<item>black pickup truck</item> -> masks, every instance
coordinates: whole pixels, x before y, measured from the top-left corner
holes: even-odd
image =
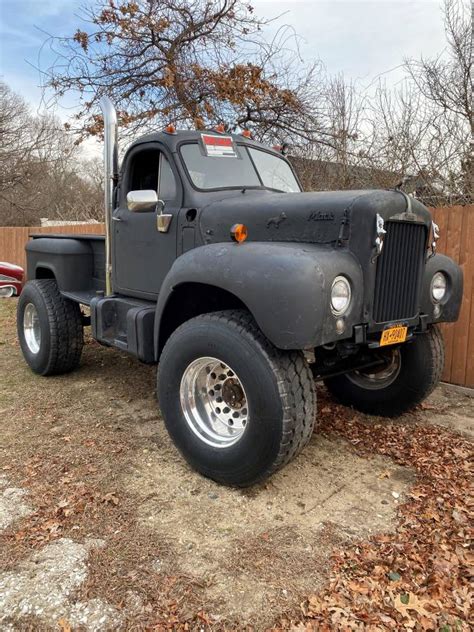
[[[28,281],[18,302],[18,334],[24,357],[32,370],[44,376],[71,371],[79,365],[83,341],[83,327],[90,324],[93,336],[98,342],[131,353],[143,362],[158,364],[157,394],[167,430],[186,460],[203,474],[226,484],[246,486],[266,478],[297,455],[311,437],[316,421],[315,380],[323,380],[336,399],[361,411],[384,416],[398,415],[422,401],[440,380],[445,349],[437,323],[457,320],[462,294],[462,273],[451,259],[436,253],[438,231],[426,207],[400,190],[303,192],[297,177],[282,153],[253,141],[246,133],[231,136],[220,129],[206,132],[166,130],[140,138],[129,147],[118,170],[115,110],[108,99],[101,100],[105,124],[106,236],[37,235],[26,245]]]

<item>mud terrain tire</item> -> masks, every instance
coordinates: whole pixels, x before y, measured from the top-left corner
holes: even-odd
[[[312,434],[316,416],[316,398],[314,381],[309,367],[301,351],[279,351],[264,336],[249,313],[243,310],[229,310],[202,315],[185,322],[169,338],[162,353],[158,373],[158,399],[168,432],[179,450],[190,465],[205,476],[228,485],[249,486],[267,478],[294,458],[308,442]],[[201,427],[212,422],[214,412],[196,418],[205,422],[192,425],[185,414],[188,398],[194,402],[199,399],[199,393],[203,391],[205,401],[211,404],[205,387],[201,387],[197,396],[182,387],[190,368],[200,362],[206,371],[210,371],[205,365],[206,360],[220,362],[226,374],[221,378],[240,383],[243,400],[248,408],[248,417],[238,439],[233,443],[227,437],[222,438],[224,445],[219,444],[219,435],[214,435],[211,430],[201,433]],[[218,386],[224,395],[225,382]],[[194,420],[194,407],[188,415]],[[222,423],[219,430],[225,434],[225,427]]]
[[[78,304],[63,297],[59,291],[55,280],[49,279],[29,281],[24,287],[19,299],[17,311],[17,327],[20,345],[26,361],[32,370],[36,373],[44,376],[67,373],[75,369],[79,364],[83,346],[83,330],[81,310]]]
[[[404,344],[398,350],[400,361],[398,376],[384,388],[382,383],[380,388],[370,388],[370,382],[366,382],[369,388],[364,388],[360,385],[364,380],[354,380],[350,375],[346,374],[326,379],[325,384],[333,396],[341,403],[365,413],[389,417],[395,417],[408,411],[425,399],[434,389],[440,380],[444,365],[444,343],[441,331],[437,326],[432,326],[426,333],[418,335],[415,340]]]

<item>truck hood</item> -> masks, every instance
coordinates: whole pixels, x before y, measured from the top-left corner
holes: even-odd
[[[349,242],[353,237],[364,242],[372,243],[375,230],[376,215],[379,214],[385,221],[392,218],[422,222],[428,225],[431,220],[429,212],[421,203],[397,190],[369,190],[291,193],[274,193],[267,191],[254,191],[248,190],[235,196],[213,202],[202,209],[200,216],[200,225],[202,238],[205,243],[229,241],[231,227],[237,223],[245,224],[248,229],[248,241],[257,241],[302,242],[324,244],[334,244],[338,242]]]

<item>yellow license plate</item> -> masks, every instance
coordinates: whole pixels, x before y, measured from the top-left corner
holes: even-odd
[[[396,326],[385,329],[383,332],[380,339],[380,346],[393,345],[391,344],[401,343],[406,340],[407,332],[407,326]]]

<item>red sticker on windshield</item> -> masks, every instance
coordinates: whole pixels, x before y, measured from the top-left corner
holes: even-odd
[[[208,156],[217,157],[236,157],[233,140],[231,136],[218,136],[206,134],[202,134],[201,137]]]

